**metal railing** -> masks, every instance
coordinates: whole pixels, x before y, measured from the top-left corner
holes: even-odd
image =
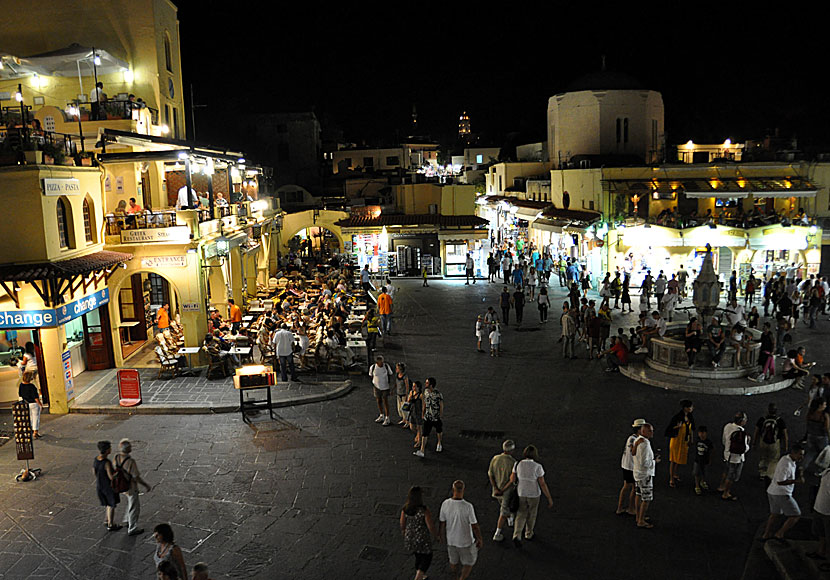
[[[145,210],[135,214],[109,214],[105,216],[106,222],[106,235],[120,235],[121,230],[128,230],[172,227],[177,225],[176,212],[174,209],[153,211]]]
[[[158,126],[159,118],[159,111],[142,103],[124,100],[109,100],[100,102],[100,105],[97,118],[93,118],[94,102],[84,102],[74,101],[67,104],[67,108],[75,106],[78,110],[82,121],[128,120],[131,119],[138,120],[137,115],[141,110],[146,109],[149,113],[153,124]],[[64,113],[66,121],[72,121],[77,119],[68,116]]]

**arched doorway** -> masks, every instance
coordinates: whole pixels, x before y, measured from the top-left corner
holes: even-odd
[[[113,324],[118,333],[113,335],[114,347],[120,352],[122,361],[129,361],[130,366],[156,366],[153,340],[158,329],[155,326],[156,314],[165,303],[170,305],[170,318],[174,320],[182,305],[180,294],[174,284],[166,277],[155,271],[147,270],[138,270],[131,273],[123,279],[117,288],[116,295],[111,298],[111,308]]]
[[[315,258],[319,260],[325,260],[343,251],[341,241],[335,232],[325,227],[316,225],[301,229],[286,240],[289,250],[300,255],[303,258]]]

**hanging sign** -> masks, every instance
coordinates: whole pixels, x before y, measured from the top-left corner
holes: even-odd
[[[141,259],[141,266],[144,268],[153,269],[161,267],[187,267],[187,256],[155,256],[153,257],[145,257]]]
[[[62,352],[62,361],[64,378],[66,397],[67,401],[74,399],[74,382],[72,369],[71,354],[69,350]]]
[[[78,179],[74,178],[43,178],[43,189],[44,195],[51,196],[76,195],[81,193],[80,183]]]

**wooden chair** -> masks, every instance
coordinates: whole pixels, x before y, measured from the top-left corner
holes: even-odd
[[[203,345],[202,350],[207,354],[209,362],[208,368],[205,376],[207,379],[211,379],[213,374],[217,369],[221,371],[222,375],[222,378],[228,378],[228,373],[227,366],[224,359],[221,356],[219,357],[212,356]]]
[[[260,339],[257,343],[257,347],[260,353],[260,362],[263,363],[267,360],[271,360],[273,358],[274,354],[273,348],[269,342]],[[253,356],[253,349],[252,351],[251,359]]]
[[[160,346],[155,347],[155,351],[159,365],[159,372],[157,378],[161,379],[163,372],[171,372],[171,379],[179,375],[179,369],[178,360],[175,358],[169,357]]]

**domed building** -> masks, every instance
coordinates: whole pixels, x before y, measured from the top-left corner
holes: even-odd
[[[649,164],[660,161],[662,157],[664,126],[664,105],[660,92],[646,89],[639,81],[628,75],[603,69],[586,75],[570,84],[565,92],[550,97],[547,110],[548,128],[548,149],[551,161],[556,168],[564,167],[570,163],[579,161],[581,167],[589,167],[592,157],[618,157]]]

